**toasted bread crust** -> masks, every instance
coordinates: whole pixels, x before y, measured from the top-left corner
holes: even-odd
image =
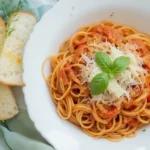
[[[0,107],[4,107],[4,109],[0,109],[0,120],[6,120],[11,118],[18,114],[19,112],[15,99],[15,97],[10,87],[6,85],[2,84],[0,84],[0,90],[1,88],[0,93]],[[8,106],[7,110],[4,106],[5,104],[6,107],[6,105]],[[7,96],[7,100],[5,99]],[[4,94],[5,92],[5,96]],[[2,92],[4,93],[1,93]]]
[[[16,20],[18,21],[12,21],[12,24],[10,24],[10,28],[12,25],[12,27],[16,28],[10,36],[6,38],[0,59],[0,69],[3,71],[0,71],[0,82],[7,85],[14,86],[23,86],[25,85],[22,78],[21,77],[23,73],[22,64],[21,65],[14,62],[10,59],[3,59],[6,57],[2,55],[9,51],[15,56],[17,57],[12,60],[14,60],[20,57],[22,61],[22,58],[23,50],[26,43],[27,42],[31,32],[32,32],[33,28],[36,23],[36,17],[32,13],[24,11],[18,11],[20,12],[15,12],[11,17],[12,20],[14,16],[15,17],[20,18]],[[3,66],[7,65],[6,66],[6,67]],[[20,45],[22,46],[17,46]],[[5,69],[6,68],[8,69]]]
[[[5,24],[4,20],[0,17],[0,27],[5,29]],[[5,31],[5,30],[4,29],[4,31]]]

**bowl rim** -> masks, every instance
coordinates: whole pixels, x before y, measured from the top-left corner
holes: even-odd
[[[28,94],[30,89],[35,87],[31,84],[33,83],[28,83],[32,80],[29,80],[30,74],[29,72],[28,74],[29,63],[27,63],[29,54],[29,51],[32,50],[32,47],[36,40],[35,39],[36,36],[40,33],[42,33],[38,31],[44,26],[47,21],[47,18],[52,17],[52,14],[60,17],[61,13],[63,13],[64,9],[66,9],[66,4],[69,8],[65,11],[69,11],[70,7],[71,9],[72,7],[71,1],[72,2],[75,4],[80,2],[80,0],[63,0],[58,2],[57,2],[55,6],[52,9],[45,13],[41,19],[41,20],[35,27],[33,33],[32,33],[28,42],[26,46],[24,51],[23,64],[24,71],[23,78],[25,82],[26,86],[23,89],[23,91],[29,115],[34,124],[37,129],[47,141],[51,143],[55,148],[55,141],[54,141],[51,139],[49,139],[49,135],[47,134],[45,130],[42,129],[40,125],[36,124],[40,122],[37,121],[36,113],[37,111],[34,112],[33,110],[34,106],[33,108],[34,103],[31,102],[31,100],[34,96],[32,95],[35,93],[32,93]],[[130,4],[136,3],[136,6],[140,6],[143,5],[143,2],[145,3],[145,7],[147,7],[146,3],[147,4],[150,4],[150,1],[148,0],[144,0],[142,1],[144,2],[139,1],[135,0],[125,0],[127,1],[121,0],[123,1],[115,0],[106,0],[102,2],[101,1],[101,5],[106,6],[109,4],[117,3],[118,5],[121,4],[127,3]],[[93,0],[93,2],[98,2],[98,0]],[[66,146],[63,150],[67,150]],[[60,148],[56,146],[57,150],[58,149]],[[80,145],[76,144],[77,146],[76,148]],[[56,12],[60,11],[59,12],[59,13]],[[35,59],[31,60],[34,61],[34,60]],[[32,104],[32,109],[31,107]],[[90,4],[92,4],[91,2]],[[39,57],[38,55],[37,57]],[[39,70],[41,70],[40,68]]]

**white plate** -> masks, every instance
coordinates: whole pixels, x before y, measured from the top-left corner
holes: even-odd
[[[86,135],[77,127],[73,125],[69,122],[63,120],[59,118],[56,112],[55,106],[52,101],[48,91],[48,89],[42,77],[41,68],[43,62],[47,55],[51,54],[57,54],[59,45],[67,38],[71,36],[78,28],[91,23],[98,21],[104,20],[108,20],[127,25],[132,26],[138,29],[142,32],[150,33],[150,0],[62,0],[57,3],[55,7],[46,13],[41,20],[36,26],[32,35],[26,47],[24,57],[24,80],[26,84],[24,90],[25,98],[28,109],[29,114],[34,123],[36,127],[45,138],[58,150],[121,150],[150,150],[149,134],[150,136],[150,129],[147,127],[145,132],[139,131],[137,137],[130,139],[125,139],[124,141],[117,143],[113,143],[108,141],[104,139],[94,139]],[[51,70],[48,64],[46,68],[47,73]],[[111,17],[112,11],[115,14]]]

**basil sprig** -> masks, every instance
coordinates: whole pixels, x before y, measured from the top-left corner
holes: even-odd
[[[97,74],[93,79],[91,83],[91,91],[92,95],[97,95],[103,92],[104,92],[104,91],[108,86],[109,82],[109,78],[107,73],[99,73],[101,74]]]
[[[103,71],[107,73],[110,73],[111,71],[112,62],[110,58],[106,53],[102,52],[97,52],[95,58],[95,60],[97,64],[101,69]]]
[[[114,74],[123,72],[125,70],[127,70],[125,69],[129,66],[130,62],[130,61],[129,57],[119,56],[121,57],[116,58],[113,63],[112,68],[112,73]]]
[[[98,95],[104,92],[107,87],[108,87],[109,81],[111,79],[115,76],[114,75],[122,72],[126,70],[128,67],[130,63],[130,59],[129,57],[121,56],[117,58],[112,62],[108,54],[107,54],[103,52],[96,52],[95,61],[100,68],[103,72],[99,74],[96,75],[92,80],[91,85],[90,83],[91,94],[94,95]]]

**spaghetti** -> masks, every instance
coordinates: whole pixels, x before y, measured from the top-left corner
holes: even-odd
[[[51,60],[52,73],[45,79],[50,91],[53,100],[57,107],[57,111],[60,117],[66,120],[68,120],[80,127],[86,134],[95,138],[105,138],[111,141],[119,141],[126,137],[128,138],[136,136],[136,130],[150,122],[150,38],[148,35],[139,33],[133,28],[106,21],[103,22],[83,27],[69,39],[63,42],[60,47],[58,55],[49,57],[47,58]],[[130,59],[135,58],[135,62],[138,68],[135,73],[134,71],[135,67],[131,65],[125,72],[116,76],[116,83],[118,86],[122,86],[123,90],[127,92],[128,96],[125,93],[118,98],[114,93],[110,93],[110,91],[106,91],[102,94],[98,96],[92,96],[90,92],[89,83],[91,82],[90,77],[92,78],[91,72],[92,73],[96,66],[92,68],[94,58],[94,54],[98,51],[102,51],[105,52],[111,56],[111,49],[117,49],[117,52],[125,55],[134,55]],[[124,78],[130,74],[130,79]],[[111,85],[115,90],[115,86]]]

